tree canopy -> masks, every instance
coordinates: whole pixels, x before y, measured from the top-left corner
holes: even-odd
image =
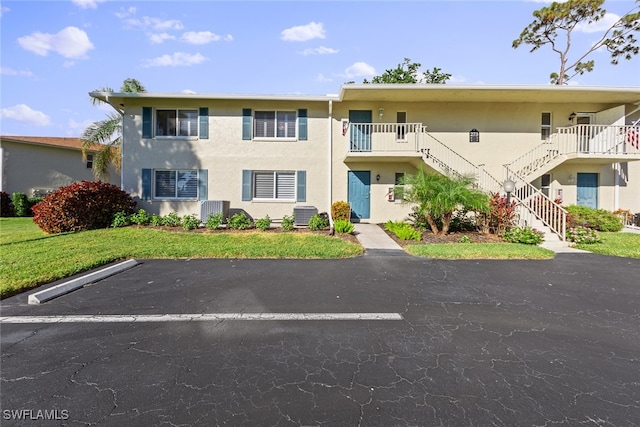
[[[551,83],[559,85],[566,84],[572,77],[592,71],[595,65],[595,60],[586,60],[591,54],[603,47],[609,52],[612,64],[617,64],[621,58],[629,60],[640,52],[635,36],[640,30],[640,0],[635,1],[636,5],[606,29],[599,39],[585,52],[576,54],[570,58],[570,51],[572,47],[572,33],[580,26],[592,26],[604,18],[607,13],[602,6],[605,0],[569,0],[562,3],[554,2],[550,5],[533,12],[534,19],[512,43],[512,48],[517,48],[524,44],[532,45],[530,52],[533,52],[547,45],[559,56],[559,68],[550,74]]]
[[[94,150],[97,144],[101,146],[99,150],[93,154],[93,172],[96,179],[109,178],[109,168],[113,165],[118,172],[121,168],[121,150],[122,128],[122,113],[109,113],[106,119],[94,122],[86,128],[81,137],[82,143],[82,150],[85,161],[90,152]],[[127,78],[123,82],[119,92],[126,93],[131,93],[146,92],[146,88],[137,80],[132,78]],[[94,106],[105,102],[93,96],[91,99]],[[104,87],[96,90],[102,92],[115,92],[109,87]]]
[[[403,62],[398,64],[396,68],[386,70],[382,75],[374,76],[370,83],[366,78],[362,83],[387,84],[409,84],[413,83],[434,84],[445,84],[451,78],[451,74],[443,73],[440,68],[435,67],[431,70],[422,73],[422,77],[418,77],[418,71],[421,66],[420,63],[413,62],[408,58],[404,58]]]

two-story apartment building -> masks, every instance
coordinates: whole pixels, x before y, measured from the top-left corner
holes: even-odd
[[[564,205],[579,204],[611,210],[621,208],[640,213],[640,127],[640,88],[606,87],[410,85],[343,84],[339,94],[322,96],[283,96],[138,93],[91,93],[124,113],[122,188],[138,198],[140,206],[154,213],[198,213],[204,200],[223,200],[257,218],[267,215],[275,219],[291,214],[296,206],[313,206],[328,213],[331,203],[340,199],[350,202],[355,220],[374,222],[406,218],[410,208],[394,198],[392,189],[403,175],[422,167],[442,173],[473,174],[481,189],[490,192],[500,192],[506,179],[516,182],[513,195],[523,206],[532,207],[536,198],[560,199]]]

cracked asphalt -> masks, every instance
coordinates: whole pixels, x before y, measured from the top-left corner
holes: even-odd
[[[400,313],[402,320],[231,320],[101,323],[69,323],[1,324],[1,426],[50,425],[153,426],[158,425],[313,426],[640,426],[640,260],[585,254],[559,254],[551,261],[448,261],[424,259],[382,252],[344,260],[144,260],[136,267],[39,306],[27,305],[27,293],[1,301],[2,316],[134,315],[238,313]],[[59,419],[38,419],[38,411],[48,411]]]

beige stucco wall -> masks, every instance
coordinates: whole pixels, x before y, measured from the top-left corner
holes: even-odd
[[[34,189],[54,190],[60,187],[84,180],[93,181],[94,177],[92,171],[83,160],[81,151],[38,144],[19,143],[3,140],[0,144],[0,151],[2,155],[2,191],[9,193],[20,192],[32,197]],[[109,182],[115,185],[120,185],[120,174],[112,169]]]
[[[158,102],[151,106],[147,100],[144,106],[172,108],[188,108],[209,107],[209,139],[179,139],[141,138],[141,119],[142,105],[128,105],[125,113],[124,156],[126,165],[123,183],[124,190],[140,197],[142,190],[141,174],[143,168],[158,169],[208,169],[208,200],[228,200],[232,209],[242,209],[256,219],[268,215],[275,221],[286,215],[291,215],[295,206],[315,206],[321,213],[329,210],[328,193],[329,179],[327,102],[247,101],[224,101],[208,102],[187,100]],[[243,107],[255,110],[290,110],[307,109],[308,119],[308,137],[306,141],[242,140],[242,111]],[[306,201],[242,201],[242,170],[257,170],[306,171]],[[191,214],[200,214],[200,202],[196,200],[183,201],[139,200],[138,205],[150,212],[164,215],[174,210],[180,215]]]

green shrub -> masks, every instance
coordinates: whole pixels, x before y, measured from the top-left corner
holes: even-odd
[[[354,224],[347,220],[341,219],[339,219],[334,221],[334,230],[339,234],[351,234],[354,230]]]
[[[149,224],[151,220],[151,216],[143,209],[139,209],[135,214],[130,215],[129,219],[132,224],[141,225],[147,225]]]
[[[511,243],[515,243],[537,245],[543,242],[544,238],[544,233],[528,226],[524,227],[515,227],[508,230],[504,232],[502,237],[506,241]]]
[[[308,224],[308,226],[310,230],[315,231],[321,230],[326,228],[327,226],[328,228],[329,223],[328,219],[323,215],[319,214],[315,214],[309,219]]]
[[[105,228],[111,226],[114,217],[117,212],[124,212],[128,215],[132,213],[136,205],[130,195],[114,185],[99,181],[81,181],[58,189],[44,197],[41,202],[32,207],[34,214],[33,220],[45,233],[57,233]]]
[[[584,206],[571,205],[566,208],[568,213],[567,218],[567,222],[568,228],[582,227],[589,228],[600,231],[616,232],[619,231],[624,227],[622,219],[618,216],[610,212],[603,209],[596,209]]]
[[[334,221],[334,222],[340,220],[350,221],[351,208],[348,202],[342,201],[337,201],[332,204],[331,209],[331,215]]]
[[[579,244],[588,244],[601,243],[602,241],[597,230],[592,229],[578,226],[574,228],[570,228],[567,232],[566,236],[569,241]]]
[[[115,214],[112,220],[111,226],[115,228],[124,227],[130,225],[130,215],[123,211],[120,211]]]
[[[31,207],[29,203],[27,195],[23,193],[16,193],[18,192],[12,194],[12,203],[14,208],[14,212],[15,216],[20,217],[27,217],[32,215]]]
[[[385,224],[385,230],[389,231],[393,233],[402,240],[411,240],[420,241],[422,236],[421,232],[415,229],[409,224],[403,222],[395,221],[388,221]]]
[[[210,229],[211,230],[215,230],[219,228],[222,224],[223,219],[223,215],[221,211],[217,213],[210,213],[205,223],[206,228]]]
[[[271,222],[271,218],[267,215],[266,217],[258,219],[255,223],[257,229],[261,231],[265,231],[270,228]]]
[[[156,214],[152,214],[154,215],[151,215],[149,223],[151,226],[158,227],[163,225],[163,218],[160,216]]]
[[[183,229],[188,231],[189,230],[193,230],[199,228],[201,221],[197,215],[193,214],[189,214],[182,217],[181,222]]]
[[[174,211],[162,217],[162,225],[169,227],[179,227],[182,225],[182,221],[181,217],[177,214],[178,213]]]
[[[459,240],[460,243],[471,243],[471,239],[468,236],[464,235],[466,236],[461,236]]]
[[[229,228],[238,230],[242,230],[246,229],[251,228],[252,222],[247,216],[244,212],[240,212],[231,216],[228,221]]]
[[[294,229],[295,221],[295,216],[293,215],[289,215],[291,216],[284,215],[282,219],[282,221],[281,225],[282,229],[286,231],[290,231]]]
[[[13,204],[11,198],[9,194],[5,192],[0,192],[0,217],[14,217],[14,211]]]

